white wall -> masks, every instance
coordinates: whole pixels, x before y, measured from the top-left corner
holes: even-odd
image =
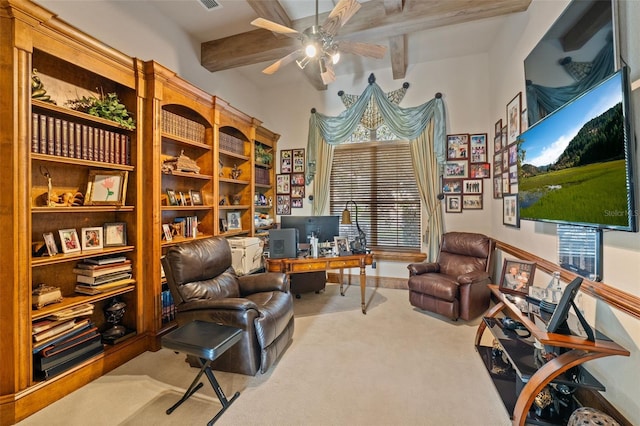
[[[534,0],[526,13],[510,17],[490,54],[490,75],[492,91],[495,95],[491,100],[491,109],[494,121],[505,116],[505,104],[519,91],[524,92],[524,75],[523,60],[565,8],[569,1]],[[631,358],[613,357],[588,363],[589,370],[608,387],[605,396],[634,424],[640,424],[640,403],[637,398],[635,389],[640,381],[640,321],[597,301],[587,316],[595,318],[595,326],[630,351]],[[604,232],[604,262],[603,281],[633,295],[640,295],[638,280],[640,273],[640,234],[616,231]],[[557,262],[556,247],[556,225],[522,221],[520,229],[502,227],[501,218],[495,214],[491,234],[501,241],[520,247],[541,257]],[[640,65],[637,36],[628,35],[625,39],[627,53],[624,58],[631,66],[634,79],[638,78]],[[621,2],[621,10],[626,28],[636,28],[640,22],[640,7],[636,1]],[[635,120],[638,124],[639,94],[637,90],[634,94],[634,101],[636,105]],[[492,202],[494,212],[500,212],[501,202],[496,200]],[[640,159],[636,152],[636,159]]]

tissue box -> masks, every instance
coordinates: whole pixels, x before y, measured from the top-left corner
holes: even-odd
[[[227,239],[231,247],[232,257],[232,266],[238,276],[250,274],[262,268],[263,241],[259,238],[255,237],[235,237]]]

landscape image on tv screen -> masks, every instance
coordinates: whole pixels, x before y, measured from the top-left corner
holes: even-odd
[[[537,220],[635,231],[635,221],[633,217],[633,196],[631,187],[628,148],[626,142],[625,101],[623,95],[626,81],[621,70],[611,77],[542,120],[520,135],[518,142],[519,186],[518,201],[521,219]]]

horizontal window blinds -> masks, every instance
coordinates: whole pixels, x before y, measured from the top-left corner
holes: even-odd
[[[420,236],[421,210],[420,199],[411,161],[411,157],[408,142],[395,142],[344,144],[335,148],[331,177],[330,213],[334,215],[340,215],[349,200],[354,201],[358,207],[358,223],[367,236],[368,247],[399,249],[420,249]],[[341,226],[341,234],[353,237],[358,233],[355,224],[356,217],[354,206],[351,202],[349,208],[353,225]]]

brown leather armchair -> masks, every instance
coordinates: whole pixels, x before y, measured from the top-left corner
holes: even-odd
[[[455,320],[459,318],[469,320],[478,316],[488,309],[490,300],[490,291],[487,286],[491,279],[489,272],[491,267],[491,261],[495,246],[495,242],[490,238],[482,234],[459,232],[451,232],[443,235],[440,251],[437,262],[426,262],[409,264],[410,277],[408,282],[410,302],[413,306],[439,314]]]
[[[264,374],[284,351],[292,339],[294,328],[293,300],[289,290],[289,281],[284,273],[262,273],[237,277],[233,269],[231,250],[226,238],[214,237],[175,245],[168,249],[162,261],[168,285],[177,309],[176,320],[180,326],[197,319],[237,327],[243,330],[242,339],[212,363],[212,369],[251,375],[255,375],[259,371]],[[198,366],[197,362],[190,360],[191,365]]]

